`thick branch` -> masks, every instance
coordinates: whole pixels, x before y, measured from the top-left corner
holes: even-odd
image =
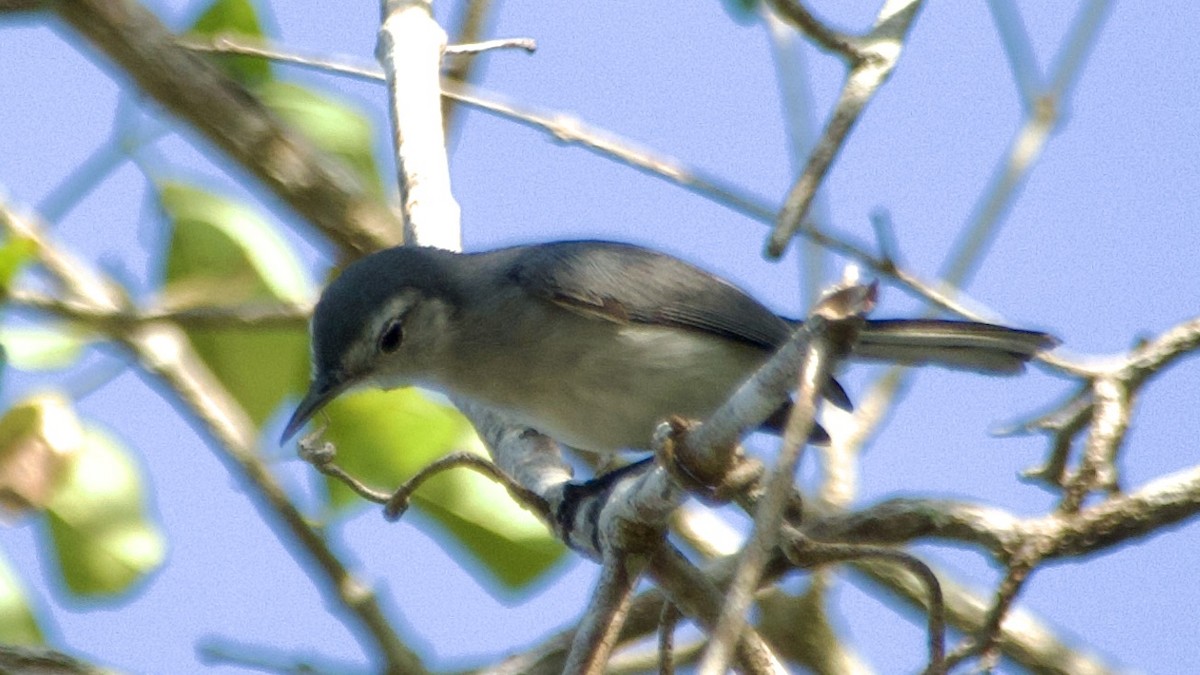
[[[259,101],[201,57],[176,43],[176,37],[148,10],[134,0],[74,0],[49,4],[66,22],[122,68],[136,82],[138,89],[193,127],[265,183],[268,187],[343,248],[365,252],[399,243],[401,230],[388,208],[370,196],[349,170],[315,150],[306,140],[284,126]]]
[[[1021,520],[999,509],[943,500],[893,499],[857,512],[829,515],[808,521],[802,530],[817,540],[900,544],[930,538],[973,544],[984,548],[1001,560],[1011,557],[1023,546],[1034,541],[1041,556],[1048,559],[1093,553],[1160,530],[1200,514],[1200,467],[1194,467],[1150,481],[1135,492],[1111,498],[1074,514],[1052,514],[1038,518]]]

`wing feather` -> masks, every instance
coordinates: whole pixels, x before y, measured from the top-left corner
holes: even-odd
[[[594,241],[569,241],[515,249],[507,276],[530,294],[550,301],[570,310],[620,323],[638,323],[679,327],[701,331],[769,350],[775,349],[786,340],[790,332],[788,323],[763,306],[739,288],[705,271],[675,258],[633,245]]]

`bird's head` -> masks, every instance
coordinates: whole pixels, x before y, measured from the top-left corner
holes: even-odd
[[[312,417],[341,393],[358,385],[370,384],[388,389],[418,382],[430,375],[443,356],[455,310],[461,303],[455,272],[457,253],[418,247],[398,247],[371,254],[349,265],[323,292],[315,308],[310,329],[313,374],[309,388],[284,429],[282,441],[286,442]]]

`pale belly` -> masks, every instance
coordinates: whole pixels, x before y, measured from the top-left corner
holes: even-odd
[[[525,424],[573,448],[606,454],[625,449],[647,449],[657,424],[672,415],[704,420],[769,356],[768,352],[701,332],[638,324],[628,325],[610,324],[600,331],[589,320],[588,338],[538,335],[526,351],[530,356],[521,363],[494,363],[476,371],[452,389],[486,404],[505,410]]]

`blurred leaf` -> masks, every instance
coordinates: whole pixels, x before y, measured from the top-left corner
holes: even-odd
[[[220,196],[178,183],[160,184],[160,197],[172,226],[165,267],[164,302],[169,307],[232,306],[278,302],[295,303],[306,302],[314,292],[303,267],[277,231],[250,208]],[[304,327],[247,328],[235,326],[191,328],[187,333],[198,354],[259,426],[289,393],[301,391],[307,384],[307,333]]]
[[[0,505],[12,513],[44,509],[68,471],[74,455],[78,453],[83,442],[83,432],[69,402],[56,394],[44,394],[27,399],[8,410],[0,420]]]
[[[327,407],[329,419],[328,439],[337,446],[337,463],[357,478],[384,490],[395,489],[399,484],[436,459],[453,450],[469,450],[482,453],[482,445],[467,421],[453,408],[433,402],[419,390],[410,388],[386,392],[374,390],[344,394]],[[546,570],[566,551],[539,520],[512,501],[503,487],[472,470],[457,469],[434,476],[417,491],[413,503],[444,526],[498,582],[511,589],[526,586]],[[327,481],[331,503],[338,507],[363,503],[338,481]]]
[[[63,369],[72,365],[76,362],[88,340],[65,324],[58,324],[51,326],[0,326],[0,345],[3,346],[7,363],[19,369],[29,371]]]
[[[304,302],[312,295],[312,286],[305,272],[280,234],[254,210],[239,202],[195,187],[175,182],[164,182],[159,185],[161,200],[177,231],[173,233],[173,244],[178,243],[187,249],[176,254],[176,258],[168,262],[168,276],[202,277],[213,281],[226,280],[232,275],[242,279],[260,281],[272,298],[293,302]],[[258,289],[248,289],[247,296],[253,295]],[[220,299],[221,295],[214,295],[206,300]]]
[[[31,240],[21,237],[6,239],[0,246],[0,291],[7,291],[16,277],[25,266],[33,260],[36,250],[36,246]]]
[[[321,150],[339,158],[353,171],[363,186],[379,199],[383,198],[383,188],[372,150],[375,135],[371,123],[362,113],[347,104],[297,85],[272,80],[254,90],[261,101],[286,122],[300,131]]]
[[[29,645],[42,644],[44,639],[20,582],[5,559],[0,555],[0,644],[11,645]]]
[[[760,5],[760,0],[721,0],[728,15],[737,23],[741,25],[750,25],[758,22],[758,13]]]
[[[107,596],[121,593],[159,567],[165,558],[165,539],[146,513],[141,476],[133,460],[118,440],[95,428],[87,428],[84,433],[84,442],[73,458],[65,479],[54,495],[47,512],[51,537],[65,582],[73,593],[85,596]]]
[[[260,38],[264,35],[260,21],[253,4],[250,0],[214,0],[195,22],[189,32],[194,35],[209,37],[225,34],[241,37]],[[264,58],[245,56],[212,54],[207,56],[225,73],[245,86],[252,88],[270,80],[272,75],[270,62]]]

